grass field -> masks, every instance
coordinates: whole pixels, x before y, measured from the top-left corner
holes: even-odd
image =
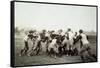
[[[81,58],[79,57],[81,56],[67,56],[65,55],[61,57],[57,57],[56,59],[54,58],[52,58],[44,54],[45,55],[39,55],[37,56],[35,55],[31,57],[25,56],[19,56],[20,49],[21,50],[24,46],[23,37],[19,36],[15,38],[15,66],[22,66],[26,65],[24,66],[29,65],[35,65],[48,64],[52,64],[65,63],[69,63],[82,62]],[[96,53],[96,36],[89,36],[89,40],[91,44],[91,46],[93,53],[97,54]]]

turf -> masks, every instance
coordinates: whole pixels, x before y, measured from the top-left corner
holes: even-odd
[[[26,65],[24,66],[29,65],[35,65],[48,64],[52,64],[65,63],[71,63],[82,62],[81,58],[79,57],[81,56],[68,56],[64,55],[61,57],[57,57],[56,59],[48,56],[45,54],[41,55],[43,54],[39,55],[35,55],[31,57],[25,56],[19,56],[20,51],[24,46],[23,37],[21,36],[16,36],[15,41],[15,66],[22,66]],[[96,36],[88,36],[89,40],[91,44],[92,52],[93,53],[96,55]]]

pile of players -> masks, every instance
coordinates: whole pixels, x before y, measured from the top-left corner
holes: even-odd
[[[77,55],[81,56],[82,60],[85,60],[86,56],[84,56],[84,54],[86,51],[88,56],[91,56],[96,57],[90,53],[92,52],[88,52],[90,51],[90,47],[89,42],[86,35],[81,28],[77,34],[77,32],[73,32],[70,28],[64,33],[61,29],[56,32],[52,30],[53,31],[48,31],[44,30],[41,32],[39,32],[35,30],[30,30],[28,34],[24,37],[24,42],[25,44],[23,49],[21,49],[20,55],[23,56],[23,55],[32,56],[36,55],[47,54],[48,56],[56,58],[56,57],[60,57],[64,55],[69,56],[77,56]]]

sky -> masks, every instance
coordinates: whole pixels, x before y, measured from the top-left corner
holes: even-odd
[[[80,6],[62,5],[56,5],[52,4],[54,5],[48,4],[32,3],[26,3],[20,2],[16,2],[15,5],[15,27],[24,28],[31,28],[39,30],[45,29],[48,30],[56,30],[63,29],[65,31],[69,28],[70,28],[74,31],[79,31],[77,30],[82,29],[86,31],[96,31],[96,7],[92,7]]]

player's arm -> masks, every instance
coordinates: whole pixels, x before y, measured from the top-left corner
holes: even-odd
[[[86,36],[88,40],[89,38],[88,34],[87,36]]]
[[[74,41],[74,45],[76,43],[82,38],[80,34],[79,37],[78,35]]]

